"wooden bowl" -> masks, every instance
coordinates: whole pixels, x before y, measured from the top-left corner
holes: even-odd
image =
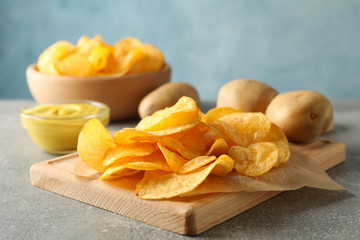
[[[26,75],[28,86],[32,95],[36,101],[40,103],[52,101],[65,100],[91,100],[101,102],[107,104],[110,108],[110,120],[113,121],[128,119],[138,116],[137,108],[141,100],[150,92],[161,85],[170,81],[171,75],[171,67],[167,63],[160,71],[135,75],[121,76],[111,75],[105,76],[83,77],[77,77],[50,75],[39,72],[35,64],[31,64],[26,71]]]

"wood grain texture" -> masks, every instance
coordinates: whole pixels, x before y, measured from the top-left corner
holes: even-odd
[[[196,235],[241,213],[282,192],[254,192],[218,193],[208,194],[190,197],[179,197],[169,200],[142,200],[137,197],[134,192],[136,182],[131,180],[110,183],[101,181],[97,179],[83,178],[72,173],[74,166],[79,159],[78,154],[72,154],[34,164],[30,170],[30,178],[33,185],[70,198],[114,212],[167,230],[186,235]],[[343,143],[322,138],[318,138],[310,142],[299,144],[291,144],[292,151],[299,151],[308,155],[322,167],[328,169],[344,161],[346,156],[345,146]]]

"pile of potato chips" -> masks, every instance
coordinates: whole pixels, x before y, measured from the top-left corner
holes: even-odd
[[[136,194],[143,199],[162,199],[185,195],[193,191],[211,175],[223,177],[233,172],[245,176],[254,177],[262,175],[274,167],[286,162],[290,156],[289,143],[280,128],[270,122],[263,113],[248,113],[228,108],[214,108],[204,115],[199,109],[194,100],[188,97],[182,97],[174,106],[160,110],[141,120],[135,128],[125,128],[117,132],[113,137],[97,119],[92,119],[85,124],[79,136],[78,145],[78,152],[81,159],[89,166],[102,173],[100,180],[111,180],[141,172],[143,176],[136,186]]]
[[[77,76],[93,76],[110,74],[125,75],[152,72],[160,70],[164,64],[165,60],[161,51],[151,44],[144,44],[135,38],[125,38],[120,40],[113,46],[105,43],[100,35],[96,35],[93,39],[83,36],[79,39],[76,46],[71,43],[66,41],[58,41],[46,49],[39,57],[37,64],[38,71],[48,74],[54,75]]]

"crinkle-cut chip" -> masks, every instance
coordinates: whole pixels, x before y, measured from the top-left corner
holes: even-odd
[[[183,131],[197,125],[201,118],[201,112],[198,108],[195,101],[189,97],[184,96],[179,99],[177,103],[171,107],[170,107],[157,111],[150,116],[144,118],[140,121],[135,129],[144,131],[149,132],[155,135],[168,135]]]
[[[58,71],[61,75],[72,76],[90,76],[95,74],[95,70],[92,65],[88,60],[86,56],[78,53],[75,53],[68,56],[62,60],[56,63],[56,67]]]
[[[265,173],[271,169],[276,164],[278,157],[278,150],[275,144],[270,142],[260,142],[258,143],[254,143],[247,147],[247,148],[239,146],[234,146],[229,149],[229,155],[234,161],[234,167],[237,172],[243,175],[253,177],[259,176]]]
[[[110,166],[103,174],[100,178],[102,180],[109,178],[111,176],[117,174],[115,175],[121,174],[122,171],[126,171],[128,169],[148,171],[159,170],[171,172],[171,170],[168,165],[163,155],[159,152],[156,152],[152,154],[147,156],[134,157],[130,157],[124,158]]]
[[[81,159],[85,164],[94,169],[102,173],[107,169],[103,166],[103,162],[105,154],[110,148],[114,148],[116,145],[113,138],[101,122],[96,118],[94,118],[85,123],[79,135],[78,140],[77,150]]]
[[[146,139],[149,139],[150,138],[155,140],[151,141],[147,141],[149,142],[153,142],[157,141],[158,137],[143,131],[132,128],[124,128],[121,130],[117,131],[114,137],[114,140],[117,145],[122,145],[131,144],[139,140],[135,139],[138,137],[146,137]]]
[[[212,155],[217,157],[223,154],[227,154],[228,150],[229,150],[229,146],[225,140],[221,138],[217,138],[219,139],[216,139],[214,143],[213,143],[211,147],[206,154],[208,156]]]
[[[184,174],[188,173],[193,172],[210,163],[215,161],[217,157],[213,156],[198,156],[191,160],[186,162],[180,169],[178,173],[180,174]]]
[[[179,173],[179,169],[186,163],[188,162],[186,159],[174,152],[170,150],[160,143],[158,143],[158,146],[166,160],[171,170],[175,173]]]
[[[225,154],[224,154],[217,158],[218,163],[213,169],[211,173],[212,174],[217,175],[223,177],[225,176],[233,170],[234,166],[234,162],[232,158]]]
[[[145,156],[149,155],[156,151],[156,147],[152,144],[148,143],[134,142],[134,143],[123,145],[119,145],[114,148],[109,149],[106,153],[105,156],[103,163],[104,166],[108,166],[112,164],[119,159],[127,157],[144,156]]]
[[[210,124],[219,130],[229,145],[238,145],[246,147],[253,143],[258,142],[258,139],[262,138],[269,132],[271,127],[271,123],[269,119],[262,113],[255,113],[241,112],[237,113],[233,113],[225,116]]]
[[[225,107],[217,107],[219,108],[214,108],[210,110],[206,113],[205,123],[210,123],[215,121],[227,115],[234,113],[242,112],[241,110],[233,109],[235,108]]]
[[[174,173],[169,173],[162,171],[146,171],[143,178],[136,186],[136,192],[141,199],[163,199],[175,197],[180,195],[185,194],[193,190],[203,182],[212,171],[216,165],[223,161],[222,159],[217,159],[216,161],[205,167],[200,169],[199,171],[188,173],[189,174],[178,175]]]
[[[278,160],[276,164],[275,163],[275,167],[283,163],[287,162],[290,157],[290,147],[287,139],[284,133],[278,126],[273,123],[272,122],[271,127],[271,128],[268,134],[266,134],[263,138],[259,139],[258,138],[259,142],[272,142],[277,146],[278,150]]]

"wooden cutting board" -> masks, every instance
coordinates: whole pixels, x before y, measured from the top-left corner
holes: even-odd
[[[186,235],[196,235],[241,213],[274,196],[281,192],[250,192],[222,193],[208,194],[190,197],[180,197],[169,200],[141,200],[135,195],[134,190],[136,183],[129,180],[120,182],[115,185],[111,184],[95,179],[80,177],[72,173],[74,166],[80,159],[76,153],[34,164],[30,170],[30,178],[33,185],[70,198],[114,212],[167,230]],[[302,144],[291,144],[291,150],[301,152],[308,155],[324,169],[328,169],[344,161],[346,156],[345,145],[341,142],[333,141],[322,138],[318,138],[313,141]]]

